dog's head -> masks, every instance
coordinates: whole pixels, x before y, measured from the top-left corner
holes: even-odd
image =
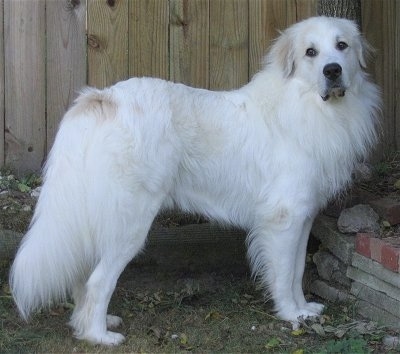
[[[357,74],[361,72],[361,68],[366,68],[366,57],[372,49],[363,38],[354,22],[345,19],[326,17],[313,17],[293,25],[283,32],[273,45],[267,57],[267,64],[279,66],[285,78],[296,78],[303,81],[310,90],[316,90],[324,101],[332,97],[337,98],[343,97],[345,93],[352,85]]]

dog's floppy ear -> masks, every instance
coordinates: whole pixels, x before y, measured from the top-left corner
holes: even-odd
[[[358,36],[358,40],[357,53],[359,62],[361,66],[361,67],[365,69],[367,67],[367,63],[375,53],[375,49],[367,42],[367,40],[361,35]]]
[[[282,70],[285,77],[292,75],[295,69],[295,57],[294,48],[290,34],[288,31],[284,31],[275,41],[275,42],[271,48],[269,53],[267,57],[267,63],[280,66]]]

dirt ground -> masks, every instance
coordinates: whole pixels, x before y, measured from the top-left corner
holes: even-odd
[[[245,255],[244,241],[228,245],[222,243],[174,245],[161,249],[154,245],[147,248],[146,252],[128,266],[120,278],[111,302],[109,312],[122,317],[124,321],[119,331],[126,336],[125,344],[115,348],[96,346],[74,339],[72,331],[67,325],[74,304],[68,303],[35,314],[27,325],[19,318],[12,300],[8,285],[8,264],[0,268],[0,352],[58,352],[123,352],[170,353],[174,352],[215,353],[257,353],[266,352],[289,353],[387,353],[396,351],[383,346],[382,340],[386,335],[399,336],[398,332],[367,321],[356,315],[354,303],[338,305],[328,303],[322,319],[314,322],[307,321],[300,330],[293,331],[290,324],[274,318],[271,302],[265,302],[262,293],[250,277]],[[10,173],[2,171],[0,182],[0,229],[24,232],[30,220],[35,201],[31,194],[32,190],[41,183],[34,175],[22,180],[10,178]],[[397,179],[391,164],[375,168],[381,182],[363,186],[372,193],[398,193],[394,186]],[[182,215],[164,217],[158,221],[162,226],[179,227],[187,223],[200,222],[205,220]],[[219,254],[222,260],[216,262],[210,254]],[[313,272],[312,265],[307,263],[308,274]],[[319,301],[311,296],[307,294],[308,298]]]

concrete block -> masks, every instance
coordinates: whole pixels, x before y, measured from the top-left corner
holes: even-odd
[[[351,264],[352,257],[355,247],[355,236],[353,235],[340,233],[337,228],[337,222],[335,218],[328,217],[324,215],[321,215],[316,218],[311,232],[317,239],[321,241],[322,245],[327,248],[338,258],[347,265]]]
[[[311,283],[310,287],[310,291],[314,294],[322,298],[332,302],[345,302],[350,301],[355,299],[350,293],[341,289],[338,289],[334,287],[329,285],[323,281],[319,280],[316,280]]]
[[[355,281],[352,284],[350,292],[358,299],[364,300],[400,318],[400,301],[394,299],[379,291],[377,291],[360,283]]]
[[[354,253],[352,261],[352,265],[357,268],[378,278],[385,282],[390,284],[400,289],[400,277],[398,273],[395,273],[385,268],[379,263],[373,260],[363,256],[357,253]]]
[[[374,276],[359,269],[349,266],[347,270],[347,276],[352,279],[361,283],[375,290],[380,291],[391,297],[396,300],[400,301],[400,289],[388,283],[381,280]]]
[[[358,313],[367,318],[377,322],[384,325],[389,326],[396,328],[400,328],[400,318],[391,314],[384,310],[379,308],[376,306],[368,302],[363,300],[359,300],[356,305],[356,309]]]

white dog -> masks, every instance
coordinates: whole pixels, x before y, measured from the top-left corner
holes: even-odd
[[[275,302],[277,316],[295,324],[299,317],[319,316],[324,305],[306,301],[302,289],[302,278],[305,265],[306,245],[314,217],[330,198],[349,184],[355,163],[365,157],[377,138],[376,130],[380,99],[379,91],[363,71],[367,46],[354,23],[344,19],[317,17],[301,22],[284,31],[273,45],[260,72],[245,87],[229,92],[213,92],[157,79],[133,78],[103,90],[89,89],[83,92],[63,119],[45,169],[43,187],[30,228],[22,243],[11,271],[10,280],[13,296],[23,318],[27,319],[32,311],[72,296],[75,306],[70,323],[77,337],[95,343],[115,345],[123,341],[125,336],[107,330],[120,324],[121,318],[107,314],[107,308],[119,275],[143,246],[154,218],[162,208],[178,207],[187,212],[201,213],[215,220],[245,228],[248,232],[248,254],[254,275],[258,277]]]

